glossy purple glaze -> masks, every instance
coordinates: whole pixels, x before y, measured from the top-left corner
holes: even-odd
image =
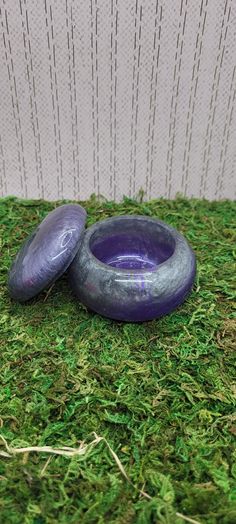
[[[182,303],[190,291],[193,284],[196,271],[196,262],[194,253],[184,237],[172,227],[159,220],[143,216],[118,216],[97,223],[90,227],[84,234],[81,246],[69,270],[71,285],[80,300],[89,308],[100,314],[114,319],[137,322],[156,318],[168,313]]]
[[[147,269],[152,270],[169,258],[173,253],[174,247],[174,243],[170,242],[160,242],[155,234],[148,236],[144,233],[137,234],[132,232],[122,233],[110,235],[101,240],[97,241],[95,240],[91,247],[91,251],[97,259],[108,265],[122,269]]]
[[[50,212],[38,227],[25,242],[17,256],[10,270],[8,284],[11,297],[16,300],[22,302],[32,298],[45,288],[51,284],[63,274],[70,264],[79,248],[82,233],[84,229],[86,217],[86,211],[79,205],[67,204],[61,206]]]

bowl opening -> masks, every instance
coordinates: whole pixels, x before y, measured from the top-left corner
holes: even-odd
[[[101,222],[100,226],[93,234],[90,239],[90,249],[92,253],[99,261],[110,266],[121,269],[136,270],[144,269],[148,270],[155,270],[158,265],[166,261],[173,254],[175,246],[175,240],[167,229],[155,221],[137,218],[125,217],[121,217],[113,221],[105,222]]]

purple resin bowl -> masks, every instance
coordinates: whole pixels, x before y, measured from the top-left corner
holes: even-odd
[[[65,204],[50,212],[42,222],[26,241],[19,252],[10,270],[8,284],[10,296],[17,301],[22,302],[29,300],[51,284],[63,274],[69,266],[78,250],[85,224],[86,216],[86,212],[80,205],[74,204]]]
[[[86,230],[83,236],[80,248],[70,267],[69,272],[72,288],[81,302],[89,308],[102,315],[117,320],[138,322],[154,319],[170,312],[183,302],[192,288],[196,271],[196,262],[194,253],[184,237],[172,227],[159,220],[143,216],[118,216],[96,223]]]

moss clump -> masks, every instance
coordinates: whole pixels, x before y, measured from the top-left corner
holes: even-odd
[[[234,411],[236,393],[235,350],[235,326],[233,314],[235,267],[235,233],[234,228],[235,204],[228,201],[218,202],[178,199],[174,201],[157,200],[146,203],[126,199],[120,204],[92,199],[83,203],[88,213],[88,224],[115,214],[143,214],[161,218],[184,233],[197,253],[198,275],[192,294],[178,310],[159,320],[141,324],[118,323],[89,312],[72,297],[65,275],[49,292],[45,291],[28,305],[20,305],[10,301],[6,287],[7,273],[12,260],[25,237],[56,204],[42,201],[23,201],[8,197],[0,202],[1,249],[0,264],[0,339],[1,343],[0,432],[11,446],[78,446],[79,441],[93,439],[92,432],[105,437],[118,456],[136,489],[125,480],[105,444],[101,442],[84,455],[72,459],[53,455],[47,464],[48,455],[41,453],[27,453],[11,458],[0,457],[0,523],[15,524],[76,523],[143,524],[185,524],[179,513],[205,524],[236,524],[236,454],[235,450],[236,418]],[[148,500],[138,494],[141,488],[153,498]]]

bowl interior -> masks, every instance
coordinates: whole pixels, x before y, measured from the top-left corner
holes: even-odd
[[[121,217],[113,221],[101,222],[99,226],[90,239],[90,248],[92,253],[97,259],[106,264],[116,268],[133,270],[142,269],[153,270],[160,264],[167,260],[173,254],[175,246],[175,241],[171,234],[164,227],[154,220],[150,220],[128,217]]]

